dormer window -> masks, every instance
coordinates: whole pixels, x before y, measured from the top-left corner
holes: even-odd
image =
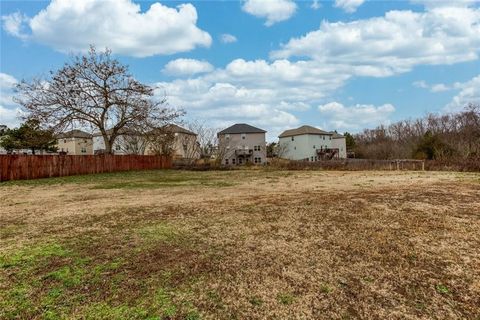
[[[245,140],[246,138],[246,133],[242,133],[241,135],[241,139]]]

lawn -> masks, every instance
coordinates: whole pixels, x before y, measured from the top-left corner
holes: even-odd
[[[416,319],[480,319],[480,175],[472,173],[430,172],[396,172],[284,171],[252,169],[245,170],[197,172],[167,170],[119,173],[0,183],[0,319],[352,319],[363,318]]]

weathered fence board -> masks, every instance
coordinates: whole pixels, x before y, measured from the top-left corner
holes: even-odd
[[[40,178],[53,177],[110,172],[136,170],[161,169],[171,168],[172,164],[171,158],[165,156],[121,155],[21,155],[0,155],[0,181],[28,179],[36,179]]]

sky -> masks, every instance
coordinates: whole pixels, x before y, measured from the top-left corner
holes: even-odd
[[[35,77],[48,77],[50,70],[56,70],[75,55],[83,53],[92,45],[100,49],[109,48],[137,79],[155,87],[158,99],[166,97],[169,105],[185,109],[185,121],[201,121],[214,128],[224,128],[235,123],[248,123],[268,131],[268,140],[273,141],[282,131],[307,124],[329,131],[355,132],[404,119],[421,117],[429,113],[457,112],[470,103],[480,103],[480,0],[434,1],[419,0],[405,1],[343,0],[321,1],[265,0],[214,1],[65,0],[39,1],[19,1],[1,0],[0,5],[1,28],[0,57],[0,124],[18,126],[21,109],[13,100],[15,83]]]

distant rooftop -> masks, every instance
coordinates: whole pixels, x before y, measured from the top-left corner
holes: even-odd
[[[92,138],[92,135],[86,132],[79,130],[73,130],[65,132],[64,132],[57,135],[58,140],[59,139],[66,138]]]
[[[219,132],[218,134],[232,134],[251,133],[266,133],[266,131],[252,126],[244,123],[239,123],[241,124],[235,124]]]
[[[321,130],[311,126],[305,125],[298,128],[294,129],[287,130],[280,134],[279,138],[286,137],[301,135],[307,134],[324,135],[333,135],[333,133]]]

